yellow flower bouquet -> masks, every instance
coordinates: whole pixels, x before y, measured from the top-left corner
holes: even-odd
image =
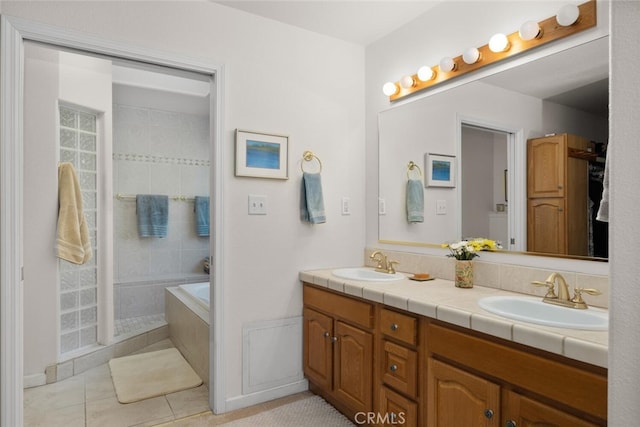
[[[476,238],[472,239],[466,239],[458,242],[441,244],[443,248],[448,248],[451,252],[446,256],[452,257],[458,260],[471,260],[474,258],[479,256],[479,251],[490,251],[502,249],[500,243],[490,239],[480,238]]]

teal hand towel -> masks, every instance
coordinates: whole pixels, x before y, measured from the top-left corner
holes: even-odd
[[[300,210],[301,214],[301,220],[314,224],[326,223],[326,217],[324,207],[321,181],[321,177],[319,173],[310,173],[304,172],[302,181],[301,202]]]
[[[407,222],[412,223],[420,223],[424,221],[424,193],[422,181],[417,179],[409,179],[407,183],[406,194]]]
[[[136,195],[136,206],[138,229],[139,237],[166,237],[168,229],[168,196],[164,195]]]
[[[210,228],[209,225],[209,197],[201,196],[195,196],[194,207],[195,216],[196,224],[196,234],[199,236],[209,236],[209,232]]]

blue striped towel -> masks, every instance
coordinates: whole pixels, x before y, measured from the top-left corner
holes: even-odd
[[[166,237],[168,229],[168,196],[164,195],[136,195],[136,205],[138,228],[139,237]]]

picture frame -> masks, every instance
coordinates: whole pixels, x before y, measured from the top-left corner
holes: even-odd
[[[425,156],[425,164],[426,176],[425,187],[442,187],[455,188],[456,161],[455,156],[431,153],[427,153]]]
[[[289,137],[285,135],[256,132],[236,129],[235,141],[236,149],[236,155],[235,176],[240,177],[268,178],[269,179],[288,179],[289,166]]]

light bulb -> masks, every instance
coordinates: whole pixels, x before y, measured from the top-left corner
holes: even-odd
[[[508,39],[505,34],[499,33],[492,36],[489,42],[489,49],[493,52],[497,53],[506,51],[510,47]]]
[[[578,6],[574,5],[566,5],[561,8],[556,16],[556,20],[559,25],[564,26],[569,26],[573,24],[578,20],[580,12]]]
[[[408,75],[404,75],[400,80],[400,86],[405,89],[408,89],[414,86],[415,83],[414,78]]]
[[[476,48],[468,48],[463,54],[463,61],[467,64],[473,64],[477,62],[480,58],[480,53],[478,49]]]
[[[525,21],[521,26],[519,30],[519,35],[521,39],[527,41],[532,40],[536,38],[540,38],[542,35],[542,31],[538,23],[534,21]]]
[[[452,71],[456,69],[456,65],[454,60],[450,57],[445,57],[440,60],[439,66],[440,70],[444,72],[448,72]]]
[[[435,77],[435,73],[432,68],[427,66],[422,66],[424,67],[419,68],[417,72],[417,76],[420,81],[427,81],[432,79]]]
[[[391,96],[397,93],[398,89],[397,85],[392,82],[388,82],[383,85],[383,93],[387,96]]]

